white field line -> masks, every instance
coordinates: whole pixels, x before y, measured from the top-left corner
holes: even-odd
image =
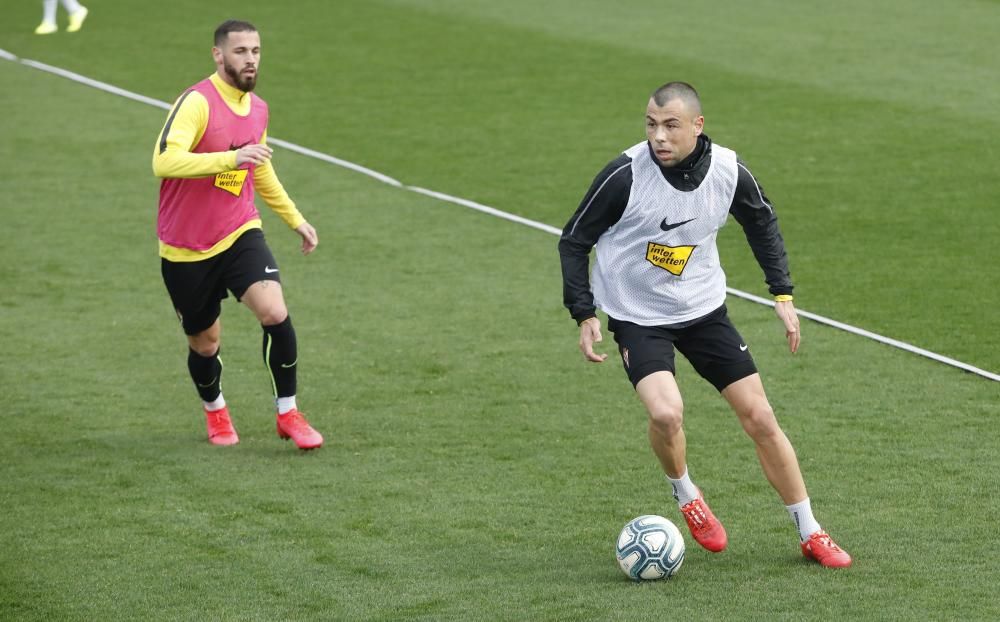
[[[405,186],[406,189],[411,191],[482,212],[507,220],[521,224],[556,235],[561,235],[561,230],[546,224],[535,221],[468,200],[456,197],[430,190],[415,186]]]
[[[1000,381],[1000,375],[993,373],[962,362],[904,342],[884,336],[816,314],[802,310],[797,310],[798,315],[829,326],[919,355],[984,377],[996,381]],[[774,307],[774,301],[731,288],[727,288],[728,294],[764,305]]]
[[[50,73],[126,98],[157,107],[169,110],[170,104],[125,90],[106,83],[91,79],[81,75],[56,67],[28,59],[20,59],[14,57],[9,60],[17,60],[25,65]]]
[[[269,138],[269,143],[323,161],[364,174],[379,181],[396,187],[475,210],[555,235],[561,235],[561,230],[549,225],[515,215],[472,201],[419,187],[405,184],[391,177],[360,165],[276,138]],[[930,351],[804,310],[798,310],[798,315],[829,326],[928,358],[1000,383],[1000,375],[976,367]],[[128,91],[100,81],[94,80],[73,72],[28,59],[22,59],[0,48],[0,59],[21,63],[36,69],[57,75],[100,90],[163,109],[169,110],[171,104]],[[732,288],[726,288],[729,294],[746,300],[773,307],[774,301]]]

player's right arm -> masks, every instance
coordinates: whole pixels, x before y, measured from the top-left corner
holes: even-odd
[[[580,326],[580,348],[586,359],[595,362],[602,362],[607,355],[594,353],[593,344],[601,341],[600,321],[597,317],[589,275],[589,253],[603,233],[619,221],[629,200],[632,178],[630,157],[623,155],[611,162],[597,175],[576,211],[564,227],[558,246],[562,271],[564,304]]]
[[[202,138],[208,123],[209,111],[208,103],[201,93],[191,90],[184,93],[173,106],[159,135],[154,150],[152,164],[154,175],[161,178],[199,178],[237,169],[244,164],[260,165],[270,160],[271,148],[263,144],[248,145],[238,150],[208,153],[192,153],[194,148]]]

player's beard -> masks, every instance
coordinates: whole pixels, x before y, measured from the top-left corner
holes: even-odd
[[[252,92],[256,84],[257,73],[256,68],[253,76],[245,77],[231,65],[228,62],[224,61],[224,70],[231,79],[238,89],[244,92]]]

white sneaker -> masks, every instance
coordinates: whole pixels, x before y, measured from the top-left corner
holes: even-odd
[[[89,12],[87,8],[81,5],[77,11],[69,15],[69,23],[66,29],[67,32],[76,32],[80,30]]]

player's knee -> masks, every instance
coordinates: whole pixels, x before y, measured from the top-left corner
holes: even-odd
[[[288,312],[284,305],[276,305],[272,307],[261,311],[258,317],[259,322],[264,326],[273,326],[283,323],[288,316]]]
[[[762,403],[754,405],[745,412],[741,414],[741,421],[744,429],[750,437],[757,440],[761,440],[776,436],[781,433],[773,410],[766,401]]]
[[[683,408],[682,404],[663,400],[652,404],[648,409],[650,424],[657,428],[660,432],[669,435],[675,433],[680,430],[683,422]]]
[[[207,335],[191,338],[189,341],[191,349],[195,351],[199,355],[203,357],[209,357],[213,356],[219,351],[220,342],[218,337]]]

